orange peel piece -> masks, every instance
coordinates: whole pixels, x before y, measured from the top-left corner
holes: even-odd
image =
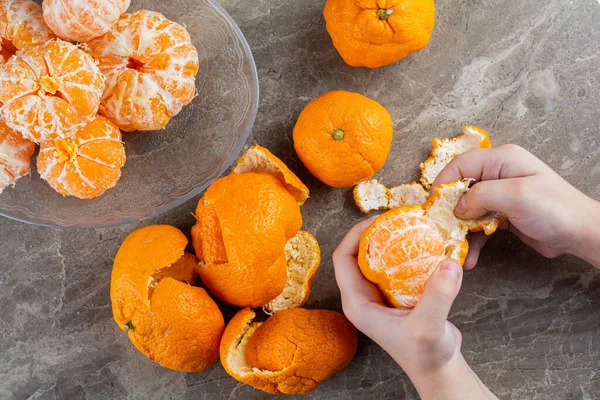
[[[289,190],[296,198],[300,206],[304,205],[310,194],[308,187],[278,158],[272,154],[269,150],[259,145],[253,145],[237,160],[236,166],[231,171],[236,174],[249,172],[266,173],[273,175],[285,183]]]
[[[253,321],[255,314],[251,309],[245,308],[238,312],[230,322],[225,330],[220,348],[221,362],[227,373],[237,380],[268,393],[277,394],[302,394],[307,393],[348,365],[356,353],[358,342],[357,330],[342,314],[327,310],[310,310],[295,308],[278,312],[263,323]]]
[[[427,282],[441,261],[449,257],[463,264],[468,252],[467,232],[483,230],[489,235],[493,233],[505,217],[494,212],[478,220],[460,220],[454,214],[454,209],[461,196],[468,191],[471,180],[464,180],[433,188],[430,197],[421,205],[405,206],[394,209],[379,216],[363,234],[360,241],[358,259],[360,269],[366,278],[378,286],[388,304],[397,307],[413,308],[418,302]]]
[[[405,184],[390,188],[380,183],[375,179],[363,181],[356,185],[353,191],[354,199],[357,205],[362,212],[366,214],[376,210],[388,210],[399,207],[421,204],[425,202],[429,194],[419,183],[415,182],[409,184]]]
[[[307,231],[301,231],[287,242],[285,247],[286,257],[286,284],[282,293],[265,305],[262,309],[268,314],[272,314],[279,311],[292,308],[301,307],[307,300],[310,294],[310,289],[315,275],[319,267],[321,256],[319,244],[315,237]]]
[[[446,139],[432,138],[432,149],[431,156],[419,166],[422,174],[421,182],[425,188],[429,189],[439,174],[450,161],[455,157],[459,155],[478,148],[492,148],[488,133],[484,130],[475,126],[465,126],[462,134],[450,139]]]
[[[147,357],[164,367],[185,372],[197,372],[206,369],[218,359],[219,345],[224,328],[224,320],[219,308],[203,288],[192,286],[197,278],[198,262],[194,255],[183,252],[188,242],[184,234],[176,228],[168,225],[153,225],[133,231],[123,242],[115,258],[111,278],[111,300],[114,320],[121,329],[127,332],[132,344]]]

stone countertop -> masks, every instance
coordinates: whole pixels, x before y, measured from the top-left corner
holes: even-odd
[[[436,26],[428,48],[394,65],[372,70],[351,68],[342,62],[326,33],[322,16],[323,0],[222,0],[222,4],[236,20],[250,43],[258,68],[261,92],[259,113],[250,143],[261,143],[283,159],[310,187],[313,194],[303,210],[306,228],[317,234],[324,256],[307,307],[340,309],[339,293],[334,280],[331,253],[349,228],[365,217],[354,207],[351,191],[328,188],[309,175],[293,152],[291,132],[300,110],[310,100],[327,91],[340,88],[362,93],[386,105],[394,120],[395,135],[390,158],[378,177],[391,186],[418,178],[418,163],[428,155],[432,136],[452,137],[467,123],[489,129],[494,144],[515,143],[529,149],[585,193],[600,199],[600,3],[596,0],[458,0],[437,2]],[[189,232],[197,197],[166,215],[138,224],[109,229],[74,231],[42,228],[0,218],[0,399],[205,398],[263,398],[269,396],[230,378],[218,363],[204,373],[186,374],[160,368],[137,351],[112,320],[109,291],[112,260],[122,239],[135,228],[148,224],[169,223]],[[600,391],[600,274],[584,262],[569,256],[547,261],[506,233],[496,234],[485,248],[479,267],[465,275],[463,287],[449,319],[463,332],[463,353],[483,382],[502,399],[593,399]],[[358,354],[350,366],[307,396],[315,398],[417,399],[416,391],[397,365],[375,344],[361,336]]]

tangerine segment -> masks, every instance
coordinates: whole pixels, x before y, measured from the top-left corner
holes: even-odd
[[[0,102],[4,104],[2,112],[7,124],[28,139],[38,143],[48,140],[63,139],[72,135],[87,121],[96,116],[102,92],[104,88],[104,78],[92,57],[73,44],[59,40],[52,40],[41,46],[26,49],[20,52],[6,64],[0,67]]]
[[[308,299],[312,282],[319,266],[321,257],[320,248],[318,242],[314,236],[306,231],[301,231],[287,242],[285,247],[286,257],[286,284],[282,293],[265,305],[263,309],[268,315],[286,309],[301,307]]]
[[[272,175],[261,173],[231,174],[217,180],[209,188],[199,202],[196,211],[197,222],[192,232],[193,242],[197,255],[202,263],[199,272],[202,279],[211,292],[224,301],[237,306],[261,307],[283,292],[286,282],[286,257],[285,248],[286,242],[297,234],[302,224],[302,219],[298,203],[288,190],[284,183]]]
[[[43,3],[43,16],[47,24],[57,36],[64,40],[80,42],[85,42],[98,37],[109,31],[111,27],[128,8],[131,0],[89,0],[85,1],[71,0],[45,0]]]
[[[0,193],[7,187],[15,184],[16,180],[29,173],[30,169],[30,160],[35,150],[35,143],[22,138],[21,135],[9,128],[4,122],[0,120]]]
[[[183,252],[188,242],[184,234],[176,228],[165,225],[154,225],[139,229],[131,233],[123,242],[115,258],[111,279],[111,299],[114,319],[121,329],[128,332],[128,336],[135,347],[152,360],[167,368],[188,372],[198,372],[207,368],[217,360],[220,340],[224,329],[224,320],[218,307],[204,289],[193,286],[197,260],[193,255]]]
[[[89,51],[99,62],[100,69],[107,76],[107,85],[100,108],[101,112],[125,131],[144,130],[154,130],[164,128],[171,118],[179,113],[184,105],[189,104],[195,95],[195,77],[198,71],[199,64],[197,51],[191,42],[191,37],[184,27],[167,19],[159,13],[145,10],[141,10],[131,14],[123,14],[115,25],[104,35],[89,42]]]
[[[416,306],[428,280],[442,260],[449,257],[455,259],[462,264],[467,256],[468,248],[467,233],[471,230],[485,230],[486,234],[493,234],[501,220],[497,215],[491,215],[475,220],[460,220],[454,214],[454,210],[461,196],[468,191],[471,180],[463,180],[433,188],[430,197],[421,205],[405,206],[394,209],[379,216],[363,234],[360,241],[358,258],[359,266],[364,276],[379,287],[385,300],[392,306],[412,308]]]
[[[98,115],[94,120],[86,125],[73,136],[66,139],[59,139],[43,142],[40,147],[37,165],[40,176],[44,179],[60,194],[86,199],[96,197],[115,186],[121,175],[120,169],[124,166],[126,158],[119,129],[107,119]]]
[[[330,310],[309,310],[298,308],[280,311],[263,323],[253,322],[255,315],[251,309],[247,308],[237,313],[226,328],[220,347],[221,360],[226,372],[239,381],[271,394],[306,394],[349,364],[356,353],[358,342],[357,331],[343,315]]]
[[[356,67],[364,67],[375,68],[393,63],[407,56],[424,48],[428,43],[434,26],[435,16],[434,0],[327,0],[323,12],[326,23],[326,28],[332,39],[334,46],[347,64]]]
[[[297,199],[300,206],[304,205],[309,196],[309,189],[280,159],[275,156],[267,149],[259,145],[254,145],[247,150],[237,161],[236,165],[231,172],[235,173],[256,172],[268,173],[276,176],[286,184],[289,190]]]
[[[2,57],[6,62],[17,50],[21,50],[43,44],[55,37],[44,21],[42,13],[42,9],[38,4],[31,0],[0,0],[0,39],[2,39]]]
[[[492,146],[487,132],[480,128],[473,126],[465,126],[462,134],[450,139],[444,139],[432,138],[432,149],[431,156],[419,166],[422,173],[421,182],[427,189],[431,186],[439,174],[453,158],[459,155],[478,148],[491,148]]]
[[[333,187],[350,187],[362,180],[370,178],[383,167],[391,147],[393,132],[393,125],[391,117],[385,108],[375,101],[357,93],[341,91],[331,91],[308,103],[300,114],[293,132],[294,147],[299,157],[308,170],[321,181]]]

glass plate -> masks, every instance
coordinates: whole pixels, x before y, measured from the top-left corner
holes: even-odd
[[[61,196],[39,177],[33,157],[31,175],[21,178],[14,187],[5,189],[0,195],[0,215],[37,225],[74,228],[97,228],[129,223],[161,214],[181,204],[199,194],[228,168],[236,158],[248,138],[256,117],[259,94],[257,71],[249,46],[236,24],[220,5],[210,0],[134,0],[129,13],[142,8],[160,12],[170,19],[186,26],[200,55],[200,69],[197,79],[197,97],[174,118],[165,129],[155,132],[124,133],[127,161],[117,186],[95,199],[87,200]]]

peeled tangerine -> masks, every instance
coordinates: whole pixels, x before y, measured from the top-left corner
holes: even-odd
[[[284,164],[267,150],[259,146],[253,146],[240,159],[232,174],[214,182],[199,201],[196,211],[197,222],[192,231],[193,244],[201,263],[199,271],[201,278],[214,295],[226,302],[241,307],[264,307],[267,312],[275,312],[285,308],[301,306],[308,297],[311,283],[320,261],[320,250],[316,240],[309,232],[299,231],[302,223],[299,204],[304,202],[308,196],[308,189]]]
[[[115,25],[104,35],[88,43],[90,53],[98,60],[100,69],[107,78],[107,83],[100,108],[102,114],[119,126],[123,131],[156,130],[164,128],[172,117],[178,114],[184,105],[189,104],[195,95],[195,77],[199,69],[198,52],[191,42],[191,37],[184,27],[167,19],[159,13],[145,10],[141,10],[131,14],[123,14]]]
[[[253,321],[255,314],[251,309],[247,308],[238,312],[230,322],[225,330],[220,347],[221,362],[227,373],[239,381],[271,394],[302,394],[307,393],[348,365],[356,353],[358,342],[357,331],[343,315],[330,310],[309,310],[298,308],[281,311],[268,319],[263,323]]]
[[[218,307],[203,288],[198,287],[197,260],[195,256],[184,251],[188,241],[184,234],[175,227],[164,225],[153,225],[133,231],[123,242],[115,258],[111,279],[111,299],[114,320],[120,328],[128,333],[129,338],[135,347],[149,358],[164,367],[185,372],[197,372],[206,369],[219,358],[219,345],[224,328],[224,319]]]
[[[15,184],[16,180],[29,173],[30,169],[30,159],[35,150],[35,145],[33,142],[23,139],[20,134],[7,127],[5,123],[0,120],[0,193],[7,187]]]
[[[0,0],[0,64],[6,63],[11,56],[18,50],[23,50],[26,48],[40,45],[56,37],[47,26],[43,19],[42,8],[32,0]]]
[[[98,115],[94,120],[86,125],[69,138],[45,141],[41,144],[37,162],[38,171],[42,179],[46,180],[56,191],[63,195],[74,196],[84,199],[96,197],[115,186],[121,175],[121,168],[125,165],[126,156],[119,129],[107,119]]]
[[[2,113],[7,125],[20,133],[24,138],[39,143],[49,140],[68,138],[88,121],[96,116],[105,84],[104,77],[98,68],[94,59],[78,47],[70,43],[59,40],[51,40],[43,45],[22,50],[13,57],[4,65],[0,66],[0,103],[4,103]]]
[[[84,1],[76,0],[44,0],[43,5],[43,15],[46,22],[55,34],[64,40],[80,42],[86,42],[102,35],[109,31],[112,25],[117,22],[121,14],[126,11],[130,4],[131,0],[88,0]]]
[[[464,180],[433,188],[430,196],[424,204],[396,208],[381,215],[375,221],[363,234],[360,241],[358,258],[361,271],[366,278],[378,286],[387,302],[392,306],[412,308],[417,304],[428,280],[435,270],[439,262],[449,257],[463,263],[468,251],[467,232],[484,230],[487,235],[491,235],[505,217],[497,213],[492,213],[480,219],[464,221],[455,217],[454,210],[459,199],[469,188],[470,180]]]

